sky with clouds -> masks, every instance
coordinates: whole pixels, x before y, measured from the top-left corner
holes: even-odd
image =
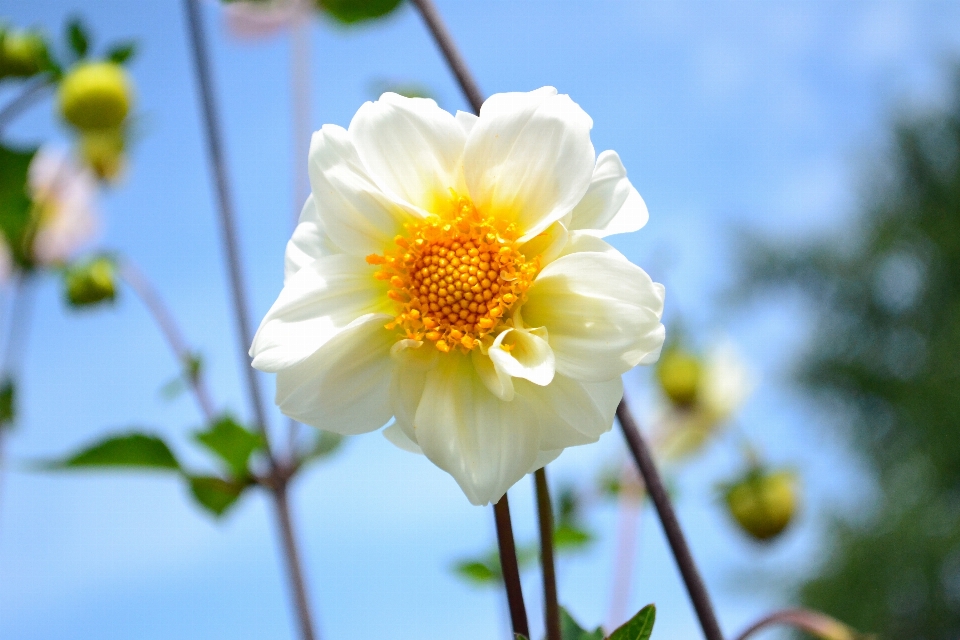
[[[775,462],[800,468],[806,483],[806,508],[795,529],[768,550],[744,542],[717,507],[713,485],[738,469],[734,439],[721,442],[676,478],[680,513],[728,634],[783,600],[770,575],[794,576],[814,562],[819,539],[818,513],[853,503],[870,491],[829,429],[830,417],[803,402],[787,384],[790,363],[811,331],[809,303],[784,295],[733,309],[720,303],[736,263],[735,248],[746,230],[788,239],[843,233],[853,218],[892,121],[902,113],[929,110],[948,98],[960,41],[960,4],[946,1],[620,1],[436,0],[485,92],[528,90],[549,84],[572,96],[594,118],[594,146],[617,150],[652,214],[645,230],[614,243],[667,287],[667,319],[680,321],[705,344],[721,334],[732,338],[754,370],[758,389],[736,422]],[[172,479],[124,474],[39,475],[17,466],[3,477],[0,499],[0,637],[23,639],[294,638],[270,503],[251,495],[220,523],[192,507],[182,486]],[[505,638],[505,606],[499,593],[458,583],[448,568],[455,559],[487,549],[494,537],[490,510],[471,507],[450,477],[374,434],[351,439],[342,454],[310,472],[296,488],[295,502],[315,609],[325,638]],[[131,69],[138,86],[139,139],[125,183],[100,199],[105,220],[101,243],[128,256],[153,280],[208,363],[212,389],[222,407],[245,414],[233,328],[180,2],[103,0],[93,3],[0,0],[0,16],[57,33],[68,15],[81,11],[101,42],[135,36],[143,47]],[[167,435],[184,458],[203,464],[186,439],[201,419],[189,397],[168,402],[158,391],[177,371],[145,309],[126,291],[114,310],[80,314],[65,311],[55,278],[37,285],[26,359],[22,366],[22,418],[7,451],[17,461],[63,453],[108,431],[140,426]],[[300,197],[293,195],[294,173],[306,167],[293,153],[288,37],[243,43],[225,33],[218,5],[205,5],[254,317],[263,315],[281,288],[283,250]],[[312,125],[345,124],[384,81],[427,85],[447,110],[466,105],[414,11],[406,8],[378,25],[348,30],[318,20],[312,30]],[[697,638],[699,631],[652,513],[645,511],[631,606],[658,603],[658,638]],[[611,504],[591,508],[591,526],[602,535],[587,554],[560,562],[560,599],[587,625],[606,621],[617,513]],[[623,453],[615,431],[591,447],[568,451],[549,469],[558,481],[585,481]],[[45,103],[18,121],[9,131],[13,141],[66,140]],[[530,483],[523,481],[510,494],[519,539],[531,540],[536,532]],[[642,416],[647,411],[649,371],[628,373],[625,386]],[[530,573],[524,584],[535,632],[539,631],[537,575]]]

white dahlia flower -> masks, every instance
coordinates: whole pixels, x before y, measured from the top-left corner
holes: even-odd
[[[474,505],[498,501],[513,483],[558,456],[565,447],[594,442],[610,428],[622,391],[621,375],[638,364],[656,362],[663,343],[663,287],[600,238],[609,234],[638,230],[648,220],[646,205],[628,180],[617,153],[608,150],[596,158],[590,138],[591,118],[569,98],[548,87],[531,92],[497,94],[485,101],[479,117],[459,111],[455,117],[427,99],[412,99],[389,93],[361,107],[347,129],[327,124],[313,136],[308,163],[312,189],[287,250],[284,288],[262,322],[252,346],[253,367],[277,374],[276,402],[284,413],[305,423],[344,434],[367,433],[395,420],[384,433],[395,445],[422,453],[454,477]]]
[[[97,182],[91,171],[77,164],[69,155],[43,146],[34,156],[28,168],[28,191],[34,206],[33,214],[35,229],[31,250],[33,259],[39,264],[47,266],[66,262],[86,243],[93,237],[98,229],[99,221],[95,205],[97,190]]]

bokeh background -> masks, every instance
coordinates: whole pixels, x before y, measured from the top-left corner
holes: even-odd
[[[594,118],[594,146],[617,150],[652,214],[646,229],[613,243],[668,288],[666,318],[705,343],[718,334],[732,338],[755,373],[756,392],[734,421],[772,463],[795,466],[803,477],[804,510],[784,537],[764,547],[747,540],[724,513],[714,487],[742,465],[733,436],[718,441],[674,478],[680,516],[728,634],[762,614],[801,597],[883,633],[897,617],[923,619],[935,599],[943,621],[899,637],[953,638],[960,627],[960,556],[948,546],[928,565],[905,550],[923,546],[936,527],[956,532],[955,482],[947,472],[887,479],[875,470],[909,449],[910,469],[948,467],[957,459],[934,455],[956,439],[956,369],[937,370],[938,402],[954,399],[928,423],[941,440],[917,449],[915,436],[864,444],[870,425],[898,433],[900,412],[864,401],[858,414],[840,392],[811,394],[798,372],[828,350],[823,334],[837,329],[820,315],[838,298],[830,274],[869,286],[872,262],[842,262],[870,243],[862,217],[875,210],[898,138],[893,125],[951,108],[960,43],[960,5],[950,1],[679,1],[565,2],[437,0],[484,92],[528,90],[549,84],[572,96]],[[166,401],[159,389],[178,372],[151,319],[129,291],[112,310],[80,313],[66,309],[55,277],[39,285],[21,380],[21,418],[10,440],[0,499],[0,637],[15,639],[288,638],[295,632],[268,501],[252,494],[219,523],[195,508],[177,480],[133,474],[38,474],[21,462],[63,454],[113,429],[150,428],[182,443],[202,421],[189,396]],[[315,612],[324,638],[491,638],[505,635],[505,606],[499,591],[466,585],[449,570],[453,561],[487,548],[494,536],[491,510],[470,506],[449,476],[374,434],[350,439],[341,454],[318,466],[297,485],[295,501]],[[214,394],[224,406],[246,415],[209,174],[180,2],[1,0],[0,17],[58,33],[67,17],[80,11],[100,42],[135,36],[141,51],[132,67],[143,127],[125,183],[103,195],[103,244],[131,256],[158,287],[205,358]],[[227,34],[219,4],[205,6],[255,318],[264,314],[281,287],[283,251],[299,201],[292,188],[306,164],[292,146],[289,36],[246,43]],[[386,20],[351,29],[316,20],[312,29],[312,125],[347,124],[357,108],[387,82],[425,85],[448,110],[467,107],[417,14],[404,7]],[[847,562],[828,553],[899,495],[942,495],[927,515],[954,513],[946,522],[907,517],[918,531],[907,543],[868,546],[874,580],[818,589],[808,581]],[[658,604],[657,638],[697,638],[700,632],[652,511],[644,514],[630,607]],[[588,552],[560,562],[560,600],[585,624],[606,622],[617,511],[612,503],[590,509],[590,527],[601,535]],[[623,449],[616,430],[591,447],[568,451],[550,468],[554,479],[586,484]],[[68,140],[53,122],[49,101],[20,119],[5,133],[10,141]],[[522,482],[510,493],[518,539],[535,536],[532,483]],[[641,417],[650,409],[650,371],[628,373],[626,389]],[[524,581],[535,636],[540,635],[538,575],[532,571]],[[804,262],[802,246],[841,247],[835,262]],[[774,286],[747,293],[751,265],[760,265]],[[851,593],[877,604],[882,614],[840,605]],[[800,294],[793,265],[821,285]],[[957,231],[956,223],[925,228],[938,241]],[[909,341],[898,353],[904,361],[926,363]],[[958,214],[945,196],[933,220]],[[893,284],[917,275],[892,266]],[[950,148],[930,152],[950,163]],[[855,525],[838,533],[837,516]]]

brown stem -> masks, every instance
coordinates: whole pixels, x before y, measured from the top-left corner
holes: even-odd
[[[723,636],[703,581],[694,561],[664,485],[648,448],[624,399],[620,402],[616,413],[627,443],[642,476],[648,492],[654,504],[690,598],[693,604],[705,637],[709,640],[723,640]]]
[[[216,415],[215,409],[201,372],[193,372],[189,369],[193,356],[173,316],[155,289],[132,262],[125,260],[120,263],[119,273],[121,277],[137,295],[154,318],[172,351],[184,370],[184,374],[193,392],[201,411],[208,422],[212,421]]]
[[[511,521],[508,499],[506,493],[501,500],[494,504],[494,510],[501,568],[507,596],[513,630],[514,634],[520,634],[529,639],[529,627],[524,603]]]
[[[560,614],[556,581],[553,536],[554,538],[554,522],[550,497],[545,468],[541,468],[534,473],[541,545],[541,562],[544,597],[546,640],[561,640]]]
[[[804,609],[785,609],[766,616],[757,621],[737,636],[736,640],[744,640],[761,630],[774,625],[787,625],[807,632],[825,640],[856,640],[860,638],[870,638],[854,631],[844,624],[820,612]]]
[[[431,0],[411,0],[411,2],[420,12],[435,41],[440,48],[449,66],[455,75],[460,86],[465,96],[476,114],[478,115],[483,101],[483,96],[472,75],[465,61],[462,57],[453,39],[435,6]]]
[[[289,481],[284,480],[280,485],[273,489],[278,522],[285,556],[297,610],[301,637],[305,640],[315,640],[314,624],[307,596],[306,584],[302,569],[302,562],[293,524],[288,498]]]

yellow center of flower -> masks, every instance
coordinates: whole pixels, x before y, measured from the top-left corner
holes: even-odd
[[[529,286],[539,270],[539,257],[529,260],[514,247],[518,234],[514,226],[481,216],[467,198],[455,198],[450,211],[406,225],[406,234],[395,237],[396,249],[366,257],[368,262],[383,267],[376,274],[376,278],[390,282],[389,297],[397,303],[398,313],[394,321],[387,325],[388,329],[401,328],[404,338],[433,342],[439,351],[448,352],[455,348],[468,352],[480,345],[485,337],[498,332],[511,308],[524,300]]]

